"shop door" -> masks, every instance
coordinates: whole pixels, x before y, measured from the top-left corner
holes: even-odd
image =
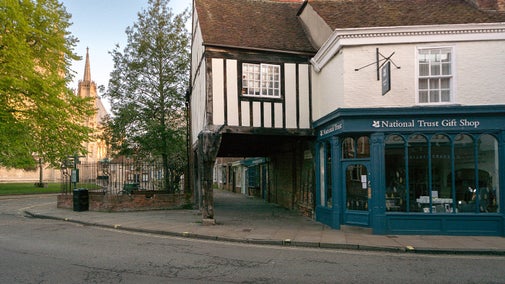
[[[372,196],[371,184],[369,171],[370,167],[368,162],[347,162],[343,164],[343,179],[344,199],[343,197],[344,202],[343,206],[344,210],[344,223],[350,225],[370,226],[370,203]]]

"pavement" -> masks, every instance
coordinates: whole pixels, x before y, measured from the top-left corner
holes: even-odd
[[[25,214],[29,217],[59,220],[94,226],[130,231],[189,238],[253,244],[332,249],[344,249],[406,253],[451,254],[484,255],[496,255],[505,256],[505,238],[484,236],[436,236],[414,235],[373,235],[370,229],[347,226],[342,226],[341,230],[336,230],[314,220],[260,199],[220,190],[215,190],[214,196],[215,204],[215,225],[203,225],[200,211],[186,209],[125,212],[104,212],[84,211],[80,212],[56,207],[56,196],[54,203],[42,203],[23,209]]]

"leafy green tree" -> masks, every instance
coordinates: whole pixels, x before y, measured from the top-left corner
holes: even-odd
[[[78,97],[67,87],[73,76],[70,66],[71,60],[79,58],[72,52],[77,40],[66,31],[71,24],[69,15],[58,0],[0,0],[0,166],[20,168],[31,168],[35,166],[34,153],[55,166],[66,156],[83,151],[82,142],[87,141],[90,130],[81,123],[94,111],[89,101]]]
[[[126,29],[127,41],[126,46],[121,52],[118,44],[112,52],[114,66],[106,95],[110,98],[112,117],[109,123],[112,145],[118,154],[147,159],[161,160],[165,175],[165,188],[170,191],[174,191],[185,168],[186,162],[186,146],[185,93],[188,86],[190,57],[189,52],[190,36],[185,26],[189,16],[188,10],[178,14],[173,13],[168,0],[149,0],[148,8],[138,13],[138,18],[134,25]]]

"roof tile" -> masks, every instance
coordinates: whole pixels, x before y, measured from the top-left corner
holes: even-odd
[[[204,44],[214,44],[245,48],[264,49],[297,52],[315,52],[304,32],[302,25],[296,15],[303,3],[301,0],[196,0],[195,3],[203,35]]]
[[[465,0],[309,0],[309,3],[318,14],[329,24],[332,29],[389,26],[432,25],[453,24],[476,23],[505,22],[505,13],[501,13],[490,11],[484,11],[480,10]]]

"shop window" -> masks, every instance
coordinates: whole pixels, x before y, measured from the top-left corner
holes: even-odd
[[[332,166],[331,143],[326,143],[326,187],[326,203],[327,207],[332,207],[332,171],[333,173]]]
[[[331,150],[331,144],[328,142],[324,142],[321,146],[319,150],[319,155],[320,159],[319,163],[320,183],[320,202],[322,206],[328,207],[332,208],[332,173]]]
[[[348,137],[344,139],[342,143],[342,157],[345,159],[350,159],[355,157],[354,152],[355,154],[354,144],[354,140],[352,137]]]
[[[325,206],[326,202],[326,197],[325,170],[325,143],[324,143],[320,145],[319,150],[319,194],[320,198],[319,203],[320,201],[321,206]]]
[[[249,96],[271,98],[280,98],[281,94],[281,69],[280,65],[264,64],[260,64],[242,63],[242,95]]]
[[[455,138],[454,144],[455,160],[455,181],[456,199],[458,203],[458,212],[476,212],[475,203],[475,194],[477,186],[475,163],[474,142],[471,136],[464,134],[458,134]]]
[[[394,211],[405,212],[407,203],[406,197],[407,197],[406,191],[405,152],[405,142],[402,136],[398,135],[388,135],[385,140],[385,161],[386,169],[385,167],[386,183],[386,211]]]
[[[499,182],[498,159],[498,142],[492,135],[487,134],[480,136],[478,143],[478,166],[479,170],[486,172],[485,180],[479,179],[479,206],[480,212],[498,212],[499,203],[498,202],[499,198],[498,197],[499,191],[497,190]]]
[[[361,136],[356,139],[353,137],[347,137],[343,139],[342,144],[342,156],[344,159],[363,158],[370,158],[370,142],[368,136]]]
[[[366,158],[370,157],[370,144],[369,137],[367,136],[360,136],[357,141],[357,145],[356,149],[357,155],[355,155],[359,158]]]
[[[408,141],[408,166],[407,164],[409,183],[409,199],[410,211],[416,212],[419,211],[430,212],[429,203],[429,175],[429,163],[428,140],[425,136],[418,134],[409,136]]]
[[[499,212],[498,147],[497,139],[493,136],[488,134],[475,137],[469,134],[437,134],[426,136],[418,134],[408,136],[405,143],[404,136],[397,134],[387,136],[385,140],[386,190],[385,206],[387,211],[437,213],[474,213]]]
[[[444,103],[451,102],[452,68],[452,48],[424,48],[418,50],[418,103]]]
[[[453,193],[451,184],[447,177],[450,173],[452,169],[451,146],[451,140],[447,135],[441,134],[436,134],[430,138],[431,150],[431,210],[438,213],[451,213],[453,210]]]

